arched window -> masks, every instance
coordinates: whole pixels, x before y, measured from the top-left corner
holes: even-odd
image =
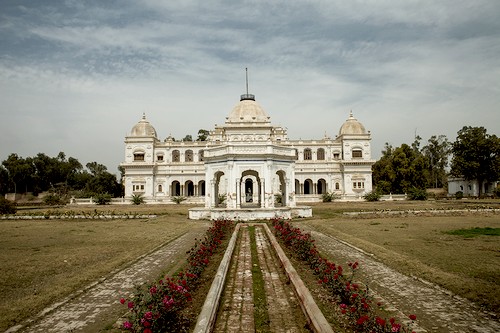
[[[335,184],[335,190],[340,190],[340,185],[337,181]]]
[[[363,153],[361,149],[353,149],[352,152],[352,158],[361,158],[363,157]]]
[[[317,151],[317,160],[324,160],[325,158],[325,150],[323,148],[319,148]]]
[[[199,162],[205,161],[204,160],[204,150],[199,150],[198,155]]]
[[[299,153],[297,149],[295,149],[295,160],[298,160],[299,156]]]
[[[134,161],[144,161],[144,156],[145,156],[144,152],[137,152],[135,153],[134,154]]]
[[[158,185],[158,192],[162,192],[163,190],[162,189],[162,185],[160,185],[162,184]]]
[[[303,156],[304,160],[312,160],[312,153],[311,149],[307,148],[305,150],[304,148]]]
[[[172,162],[180,162],[180,154],[179,150],[176,150],[172,151]]]
[[[193,162],[193,151],[191,150],[187,150],[185,153],[185,162]]]

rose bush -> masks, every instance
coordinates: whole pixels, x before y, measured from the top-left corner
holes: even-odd
[[[225,238],[234,228],[234,222],[227,220],[215,220],[206,233],[204,239],[196,240],[195,245],[187,252],[188,256],[187,262],[184,269],[174,276],[170,277],[166,277],[154,283],[141,287],[137,291],[130,299],[124,298],[120,298],[120,303],[127,306],[129,310],[128,320],[123,323],[122,329],[133,332],[166,332],[170,331],[177,321],[181,311],[191,302],[191,293],[196,286],[200,276],[209,263],[212,256],[218,249],[220,245]]]
[[[406,325],[402,325],[396,322],[395,318],[385,319],[379,316],[382,304],[378,303],[374,304],[373,298],[369,292],[368,286],[354,281],[355,273],[359,266],[358,262],[348,263],[348,273],[344,270],[343,266],[335,264],[322,256],[316,247],[315,242],[311,235],[303,232],[298,228],[292,226],[289,222],[282,219],[275,219],[271,221],[276,236],[290,251],[296,258],[307,263],[312,270],[314,274],[318,276],[318,282],[326,287],[332,294],[337,301],[341,313],[345,315],[354,331],[359,332],[387,333],[392,332],[411,333],[411,324],[416,320],[416,316],[412,314],[408,318],[412,321]]]

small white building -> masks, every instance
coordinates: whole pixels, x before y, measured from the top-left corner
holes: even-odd
[[[144,116],[133,128],[125,140],[125,160],[121,165],[124,169],[125,200],[130,199],[134,195],[142,195],[147,203],[170,203],[173,196],[185,196],[190,203],[204,204],[205,208],[219,207],[223,198],[225,207],[235,209],[246,207],[268,208],[277,206],[294,207],[299,203],[320,201],[322,194],[333,192],[343,200],[357,200],[372,190],[372,178],[371,135],[360,122],[353,117],[352,112],[341,126],[335,139],[327,137],[308,140],[290,140],[285,129],[271,124],[270,118],[255,100],[254,95],[244,94],[226,119],[224,125],[216,126],[210,133],[206,141],[175,141],[170,137],[160,140],[155,129]],[[329,124],[331,119],[325,119]]]
[[[448,180],[448,196],[454,196],[458,192],[462,192],[464,197],[475,197],[479,196],[479,182],[476,180],[467,180],[463,178],[459,177],[449,177]],[[498,185],[498,182],[492,182],[484,181],[482,185],[481,192],[482,195],[491,195]]]

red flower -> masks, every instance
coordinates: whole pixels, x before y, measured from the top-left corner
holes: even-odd
[[[385,326],[386,321],[383,319],[379,317],[376,317],[376,323],[383,327],[384,326]]]
[[[152,333],[152,330],[148,328],[144,329],[143,333]]]
[[[357,321],[358,326],[359,325],[363,325],[362,324],[369,319],[369,317],[365,315],[365,316],[360,317]]]
[[[134,303],[132,302],[128,302],[128,308],[131,309],[134,307]]]
[[[153,317],[152,312],[148,311],[150,312],[146,312],[144,315],[144,318],[147,320],[151,320]]]
[[[127,321],[123,323],[123,327],[126,329],[132,329],[133,327],[132,323],[131,323],[128,321]]]
[[[415,314],[411,314],[410,316],[409,314],[409,318],[413,321],[415,321],[417,318]]]
[[[123,298],[121,298],[120,301],[121,304],[125,304],[126,300]]]

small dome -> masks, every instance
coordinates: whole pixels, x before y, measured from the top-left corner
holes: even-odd
[[[147,137],[157,137],[157,134],[155,129],[146,119],[145,113],[144,115],[143,113],[142,119],[132,128],[130,136]]]
[[[254,95],[246,94],[241,96],[240,102],[235,106],[227,119],[226,123],[233,123],[249,122],[251,123],[256,122],[263,123],[261,122],[269,123],[269,118],[262,108],[255,100]]]
[[[339,131],[339,136],[347,134],[347,135],[366,134],[367,134],[367,132],[365,128],[357,119],[353,117],[352,110],[349,117],[341,127]]]

